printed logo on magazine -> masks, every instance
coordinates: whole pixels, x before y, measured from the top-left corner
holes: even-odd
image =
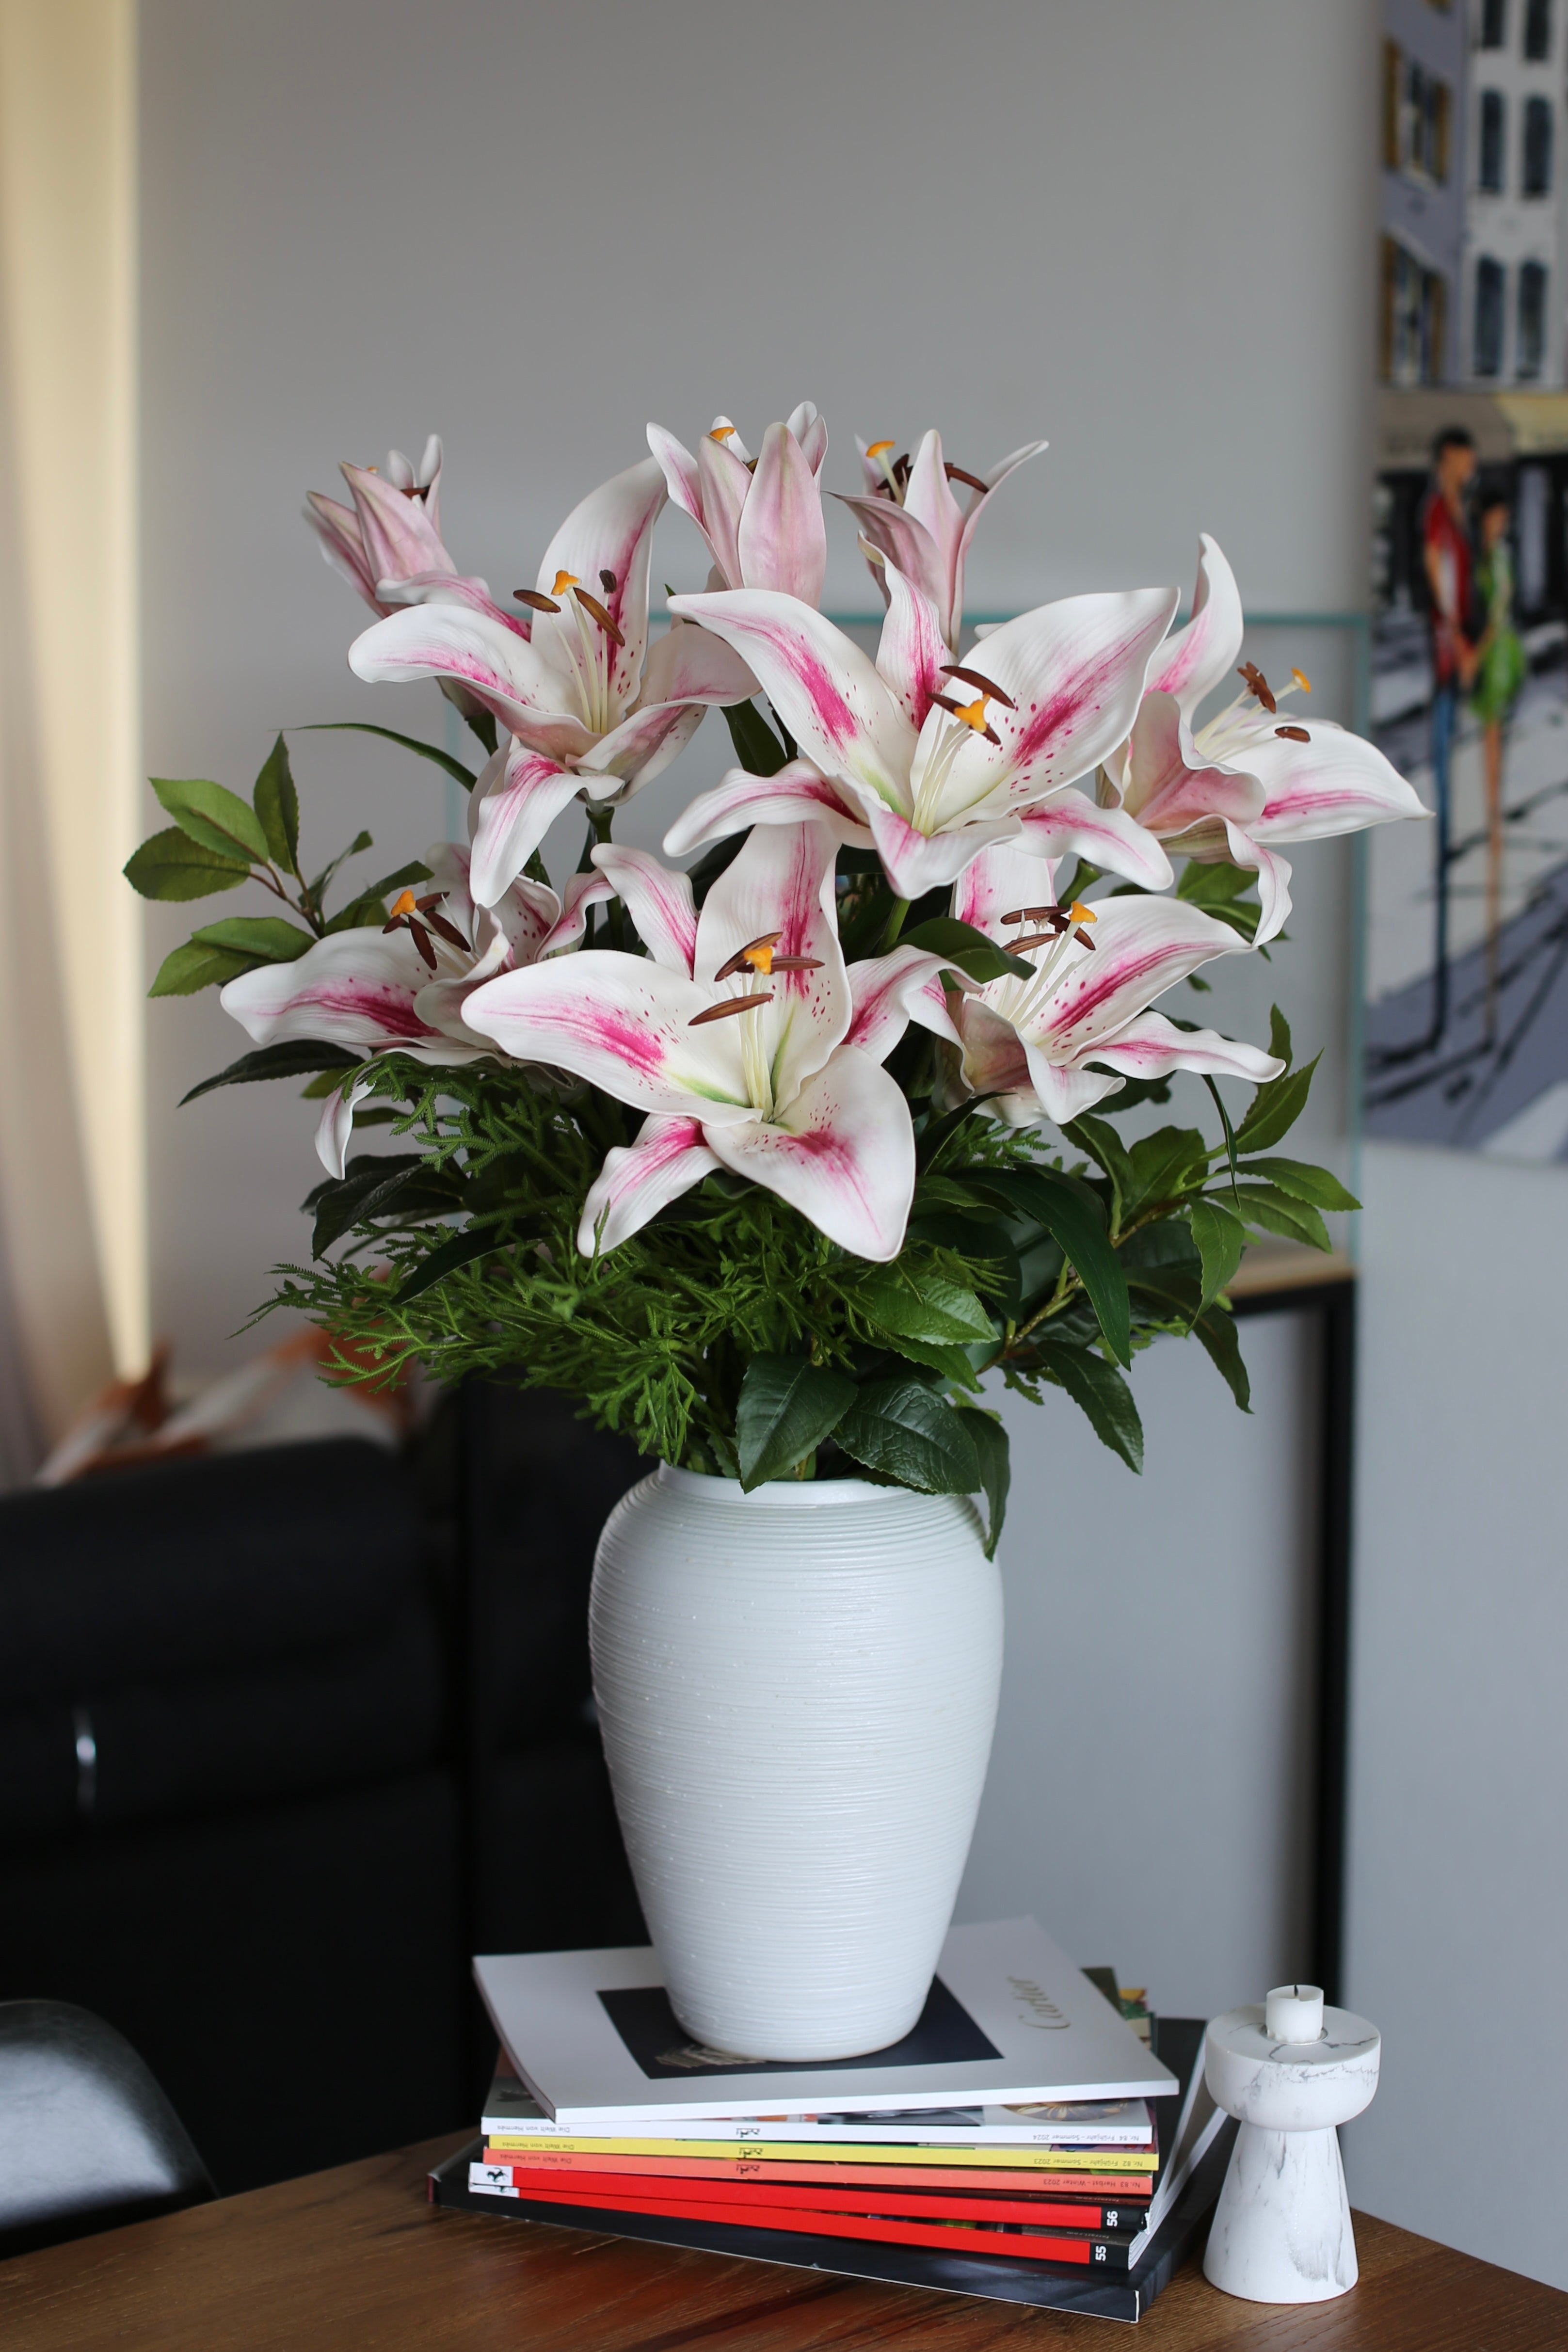
[[[1041,2031],[1070,2031],[1070,2022],[1042,1988],[1031,1979],[1010,1976],[1006,1980],[1021,2010],[1029,2013],[1020,2015],[1019,2021],[1024,2026]]]

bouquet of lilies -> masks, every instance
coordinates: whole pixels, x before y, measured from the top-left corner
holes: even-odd
[[[650,425],[650,456],[584,498],[508,603],[457,566],[440,537],[441,446],[344,472],[353,504],[309,499],[323,551],[376,614],[348,653],[362,680],[436,679],[487,756],[478,772],[417,736],[366,730],[446,769],[468,791],[467,840],[444,843],[327,911],[338,871],[369,835],[307,880],[289,751],[279,736],[248,800],[211,781],[153,782],[172,824],[136,851],[126,874],[147,897],[186,899],[257,883],[286,910],[209,923],[164,961],[153,994],[215,985],[254,1047],[203,1087],[306,1074],[321,1102],[311,1265],[282,1269],[275,1305],[300,1307],[333,1335],[345,1377],[390,1377],[409,1362],[570,1389],[592,1414],[669,1462],[755,1484],[838,1472],[986,1497],[994,1543],[1006,1495],[1006,1442],[984,1385],[1062,1389],[1134,1468],[1142,1442],[1125,1369],[1157,1333],[1195,1334],[1246,1408],[1248,1394],[1225,1292],[1256,1232],[1329,1247],[1321,1213],[1356,1205],[1329,1172],[1277,1153],[1310,1086],[1278,1012],[1267,1051],[1153,1008],[1204,965],[1277,939],[1290,908],[1286,845],[1420,813],[1417,797],[1370,743],[1296,711],[1241,655],[1243,614],[1230,566],[1205,536],[1189,618],[1173,588],[1075,595],[963,639],[964,561],[988,499],[1038,442],[977,476],[945,460],[941,437],[861,445],[861,485],[844,499],[885,611],[874,656],[823,614],[826,426],[809,403],[766,430],[754,458],[722,416],[690,451]],[[714,705],[725,715],[738,763],[679,816],[658,857],[614,839],[616,811],[678,756]],[[668,595],[668,626],[650,635],[651,538],[667,501],[685,511],[712,561],[703,593]],[[1114,1117],[1168,1096],[1179,1072],[1205,1081],[1218,1124],[1122,1134]],[[552,882],[541,845],[574,801],[586,820],[577,871]],[[1231,1115],[1217,1080],[1249,1081],[1250,1107]]]

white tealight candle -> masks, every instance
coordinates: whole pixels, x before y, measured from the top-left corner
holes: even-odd
[[[1289,2045],[1314,2042],[1322,2038],[1325,1998],[1321,1988],[1300,1985],[1290,1985],[1269,1990],[1266,1999],[1266,2031],[1268,2041]]]

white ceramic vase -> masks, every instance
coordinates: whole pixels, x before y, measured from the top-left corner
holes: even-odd
[[[884,2049],[911,2030],[924,2004],[971,1841],[994,1729],[1004,1617],[999,1573],[984,1556],[978,1514],[968,1501],[853,1480],[770,1484],[746,1495],[738,1483],[662,1467],[621,1500],[600,1538],[590,1608],[595,1691],[619,1818],[644,1910],[679,2021],[696,2040],[716,2050],[781,2060],[834,2059]]]

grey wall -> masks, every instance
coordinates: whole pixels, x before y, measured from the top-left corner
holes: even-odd
[[[434,689],[363,688],[343,667],[360,608],[314,557],[297,509],[336,461],[445,434],[448,543],[503,592],[531,575],[552,526],[585,488],[637,456],[650,414],[691,439],[721,407],[752,429],[805,394],[827,413],[830,482],[852,486],[852,436],[943,426],[950,456],[981,465],[1040,430],[1053,441],[983,526],[970,604],[1000,608],[1090,585],[1190,578],[1198,528],[1218,534],[1255,608],[1343,610],[1364,593],[1375,253],[1375,13],[1358,0],[807,0],[786,12],[706,0],[577,9],[471,0],[142,0],[147,754],[153,772],[248,781],[276,725],[358,714],[438,736]],[[1527,2032],[1534,1977],[1562,1948],[1562,1742],[1550,1682],[1562,1635],[1552,1311],[1565,1281],[1557,1177],[1380,1153],[1370,1170],[1351,1992],[1388,2031],[1387,2085],[1350,2153],[1367,2205],[1544,2274],[1566,2276],[1545,2220],[1514,2225],[1519,2181],[1552,2180],[1563,2062],[1491,2062]],[[1251,1325],[1258,1411],[1240,1420],[1205,1366],[1163,1345],[1140,1364],[1151,1468],[1140,1487],[1061,1409],[1020,1425],[1019,1507],[1005,1560],[1014,1627],[1002,1729],[964,1907],[1034,1906],[1071,1949],[1147,1977],[1157,2003],[1217,2007],[1299,1966],[1299,1892],[1279,1850],[1299,1819],[1306,1362],[1293,1327]],[[171,1105],[241,1043],[209,998],[157,1006],[151,1020],[156,1317],[189,1366],[216,1365],[274,1259],[303,1249],[293,1203],[313,1180],[310,1110],[279,1087]],[[1306,853],[1294,942],[1203,1006],[1256,1033],[1276,992],[1310,1045],[1342,1032],[1352,969],[1345,858]],[[370,821],[390,865],[444,828],[427,771],[343,738],[296,744],[312,845]],[[626,831],[649,840],[721,750],[701,738],[685,776],[651,788]],[[676,517],[662,524],[657,573],[689,586],[702,572],[696,539]],[[1426,2051],[1458,2030],[1474,2053],[1462,2097],[1422,2071]],[[869,593],[839,529],[828,601],[863,607]],[[1310,1140],[1336,1152],[1343,1119],[1331,1084]],[[1475,2150],[1507,2146],[1513,2168],[1491,2182]]]

